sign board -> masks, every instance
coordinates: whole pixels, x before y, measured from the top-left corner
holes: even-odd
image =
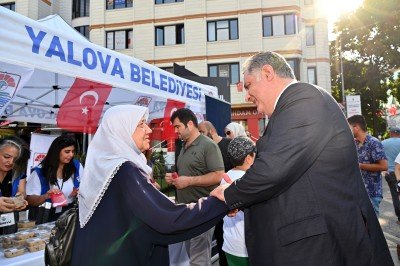
[[[362,114],[361,109],[361,102],[360,95],[349,95],[347,96],[346,97],[346,103],[347,117],[350,117],[354,115],[360,115]]]
[[[42,134],[32,133],[30,145],[31,154],[28,162],[27,173],[27,179],[29,179],[31,173],[31,169],[39,165],[40,163],[46,155],[49,148],[54,139],[58,137],[58,135],[46,135]]]

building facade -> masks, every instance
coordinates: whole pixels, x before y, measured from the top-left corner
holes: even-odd
[[[256,139],[265,127],[265,118],[257,112],[254,105],[244,101],[245,92],[236,84],[241,81],[241,66],[248,56],[260,51],[270,50],[282,54],[293,68],[298,80],[316,84],[331,92],[328,32],[328,20],[320,16],[317,7],[319,0],[128,0],[18,0],[14,1],[0,0],[0,4],[33,19],[39,19],[51,14],[58,13],[62,18],[94,43],[140,59],[165,69],[171,68],[174,62],[201,76],[228,77],[231,83],[232,120],[242,123]]]

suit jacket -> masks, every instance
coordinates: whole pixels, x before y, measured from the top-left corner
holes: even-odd
[[[257,142],[257,155],[253,165],[244,176],[224,191],[225,199],[230,209],[245,208],[245,236],[251,265],[393,265],[389,250],[361,178],[356,149],[351,131],[343,114],[336,102],[325,90],[309,84],[295,83],[287,88],[282,94],[270,119],[265,133]]]

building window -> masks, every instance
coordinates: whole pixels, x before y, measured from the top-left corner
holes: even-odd
[[[306,45],[309,46],[315,45],[315,41],[314,26],[306,26]]]
[[[133,30],[121,30],[117,31],[110,31],[106,33],[106,48],[117,50],[128,49],[133,48]]]
[[[229,19],[231,20],[226,20],[214,21],[208,22],[208,41],[210,42],[214,41],[229,40],[234,40],[239,38],[238,29],[238,20],[236,19]]]
[[[230,84],[237,84],[239,81],[239,63],[229,63],[231,64],[226,64],[208,65],[208,76],[211,77],[224,77],[229,78]]]
[[[89,16],[89,5],[90,1],[88,0],[73,0],[72,5],[72,18],[87,17]]]
[[[314,84],[317,85],[317,74],[316,67],[308,67],[307,69],[307,73],[308,83]]]
[[[180,24],[176,25],[164,26],[159,26],[155,27],[155,45],[158,46],[171,45],[180,44],[184,44],[185,42],[184,29],[184,24]]]
[[[89,39],[89,26],[87,25],[83,26],[81,26],[75,27],[75,31],[76,30],[80,33],[85,37],[88,39]]]
[[[312,0],[304,0],[304,4],[307,5],[312,5],[314,1]]]
[[[133,5],[133,0],[107,0],[106,4],[106,8],[109,9],[114,9],[123,8],[132,7]]]
[[[300,80],[300,68],[299,64],[300,60],[296,58],[292,58],[294,59],[286,59],[286,60],[292,69],[294,73],[297,80]]]
[[[266,37],[271,36],[292,35],[297,33],[297,16],[294,14],[283,14],[285,15],[264,16],[263,19],[263,36]]]
[[[182,2],[185,0],[155,0],[155,4],[160,4],[171,3]]]
[[[5,8],[9,9],[13,11],[15,11],[15,2],[10,3],[0,4],[0,6],[4,7]]]

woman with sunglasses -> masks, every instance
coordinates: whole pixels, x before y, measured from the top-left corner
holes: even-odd
[[[245,137],[247,136],[244,128],[242,125],[236,122],[230,122],[225,128],[225,134],[227,138],[233,139],[236,137],[242,136]]]

